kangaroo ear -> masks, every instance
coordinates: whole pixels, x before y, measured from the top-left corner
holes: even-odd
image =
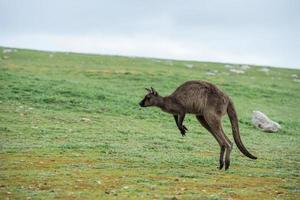
[[[158,95],[158,93],[152,86],[151,89],[152,93],[156,96]]]
[[[147,88],[144,89],[150,93],[153,91]]]

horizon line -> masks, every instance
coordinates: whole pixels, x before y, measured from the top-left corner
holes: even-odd
[[[270,68],[285,69],[296,70],[300,70],[300,67],[286,67],[270,65],[266,65],[250,63],[244,63],[230,62],[207,60],[186,59],[168,58],[145,56],[141,56],[126,54],[112,54],[98,53],[83,51],[77,51],[57,50],[53,50],[37,48],[17,47],[8,46],[4,46],[0,45],[0,48],[16,49],[23,50],[38,51],[45,52],[64,53],[83,54],[87,55],[110,56],[128,57],[137,58],[151,59],[164,60],[183,61],[193,62],[212,63],[218,64],[222,64],[241,65],[248,65],[258,67]]]

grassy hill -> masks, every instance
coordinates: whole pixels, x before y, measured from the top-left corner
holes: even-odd
[[[0,48],[0,199],[75,199],[228,199],[298,199],[300,194],[300,84],[293,74],[300,76],[300,71],[296,70],[253,66],[248,67],[237,65],[227,65],[218,63],[168,60],[159,59],[49,52],[16,49]],[[213,137],[190,114],[185,118],[185,125],[190,129],[186,137],[182,138],[176,127],[173,117],[155,108],[140,109],[138,103],[145,94],[144,88],[152,86],[163,95],[168,95],[184,81],[195,79],[206,80],[216,84],[232,97],[239,116],[241,135],[245,145],[259,159],[254,161],[243,156],[234,145],[230,171],[218,171],[219,146]],[[282,125],[282,130],[277,133],[265,133],[252,127],[251,118],[253,110],[260,110]],[[223,124],[226,132],[233,142],[229,121],[226,116]],[[237,73],[240,69],[245,73]]]

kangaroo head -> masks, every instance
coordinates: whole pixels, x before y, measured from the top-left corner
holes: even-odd
[[[147,96],[146,94],[143,100],[138,104],[142,107],[156,106],[158,103],[160,99],[160,97],[158,93],[155,89],[151,87],[151,89],[145,88],[148,92]]]

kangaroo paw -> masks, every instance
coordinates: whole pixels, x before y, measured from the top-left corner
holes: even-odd
[[[184,138],[185,134],[186,136],[185,132],[181,132],[181,134]]]
[[[183,127],[187,132],[188,130],[184,124]]]
[[[225,163],[225,170],[228,170],[230,165],[230,160],[226,160]]]
[[[180,132],[182,136],[185,136],[186,131],[183,127],[181,130],[180,128]]]
[[[221,170],[222,169],[224,165],[224,161],[222,160],[220,160],[219,170]]]

